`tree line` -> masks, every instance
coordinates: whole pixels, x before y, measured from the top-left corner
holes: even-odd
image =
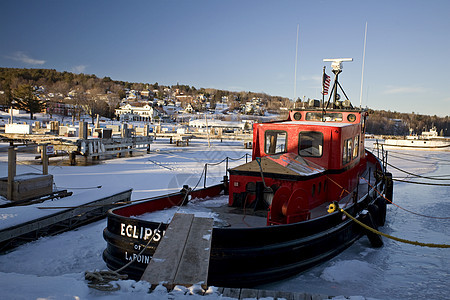
[[[381,110],[375,110],[369,109],[369,117],[367,123],[366,132],[368,133],[380,135],[409,135],[410,133],[418,135],[435,127],[440,136],[450,136],[450,123],[449,116],[442,117],[417,114],[415,113],[404,113]]]
[[[221,102],[223,97],[227,95],[230,110],[236,109],[240,105],[255,98],[259,98],[267,111],[274,113],[280,113],[280,107],[292,108],[292,103],[288,98],[247,91],[238,92],[205,88],[198,89],[192,86],[177,83],[176,85],[166,86],[156,83],[139,83],[113,80],[109,77],[100,78],[94,75],[84,74],[76,74],[69,72],[61,72],[51,69],[0,68],[0,106],[8,107],[13,106],[28,111],[31,115],[42,110],[47,104],[47,111],[52,114],[52,102],[63,102],[71,104],[74,110],[71,114],[78,115],[84,110],[93,118],[97,114],[105,117],[114,118],[115,109],[119,107],[121,99],[125,98],[127,89],[140,91],[147,89],[155,92],[154,97],[162,100],[167,97],[169,92],[177,90],[181,94],[194,97],[202,93],[214,109],[216,103]],[[434,125],[440,135],[450,136],[449,116],[444,117],[432,116],[410,113],[404,113],[370,109],[367,124],[367,132],[374,134],[399,135],[406,135],[410,133],[410,129],[416,134],[420,134],[424,131],[429,131]],[[54,98],[49,101],[43,101],[31,87],[44,86],[46,94],[52,93]],[[65,98],[71,92],[70,99]]]

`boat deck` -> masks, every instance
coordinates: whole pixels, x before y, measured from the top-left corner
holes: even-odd
[[[264,210],[255,210],[252,208],[241,208],[228,206],[228,195],[221,195],[216,197],[203,199],[192,199],[187,205],[179,207],[178,206],[160,211],[152,212],[138,216],[134,216],[134,218],[156,222],[170,223],[172,218],[175,213],[182,213],[193,214],[197,217],[207,217],[214,219],[214,227],[221,228],[250,228],[267,226],[267,215],[268,211]],[[330,202],[326,202],[314,208],[310,212],[311,219],[317,218],[328,214],[327,210]],[[360,178],[358,189],[358,200],[368,193],[368,183],[364,180]],[[348,205],[352,203],[352,195],[348,195],[339,201],[339,205],[344,208]],[[372,185],[376,184],[373,174],[370,179]],[[363,175],[364,178],[369,178],[368,174]],[[374,170],[374,166],[370,166],[370,170]]]

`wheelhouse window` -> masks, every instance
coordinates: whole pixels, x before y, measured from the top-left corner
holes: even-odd
[[[312,112],[307,112],[306,115],[306,120],[313,121],[322,121],[322,117],[323,119],[323,121],[334,122],[342,122],[343,118],[342,113],[332,113]]]
[[[344,165],[348,163],[352,160],[352,152],[353,146],[352,148],[353,140],[352,138],[345,140],[343,148],[343,159],[342,161]]]
[[[323,152],[323,133],[321,132],[307,131],[303,131],[299,133],[299,155],[306,157],[321,157]]]
[[[270,155],[273,154],[283,153],[287,151],[287,133],[286,131],[276,130],[269,130],[265,132],[265,153]]]

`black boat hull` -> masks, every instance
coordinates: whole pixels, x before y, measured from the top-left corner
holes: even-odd
[[[339,211],[325,216],[303,222],[291,224],[252,228],[214,228],[212,234],[212,243],[208,279],[208,285],[230,287],[249,287],[279,280],[295,275],[313,266],[330,259],[344,250],[364,234],[360,226],[348,219]],[[121,208],[113,209],[108,212],[108,224],[103,234],[107,244],[103,257],[108,267],[113,270],[120,268],[136,257],[135,261],[123,270],[132,279],[139,280],[152,256],[156,247],[168,224],[163,224],[137,219],[130,216],[180,204],[183,200],[184,194],[176,193],[166,196],[153,198],[143,203],[129,205]],[[373,189],[370,195],[366,194],[356,203],[345,209],[355,217],[370,204],[375,204],[378,198],[382,198]],[[193,192],[192,198],[216,195],[223,189],[222,184]],[[137,255],[147,243],[149,238],[157,230],[153,240],[142,254]],[[376,185],[378,190],[382,190],[383,181]]]

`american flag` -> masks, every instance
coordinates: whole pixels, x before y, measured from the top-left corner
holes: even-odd
[[[328,95],[328,91],[330,84],[330,76],[328,76],[324,71],[323,76],[323,95]]]

